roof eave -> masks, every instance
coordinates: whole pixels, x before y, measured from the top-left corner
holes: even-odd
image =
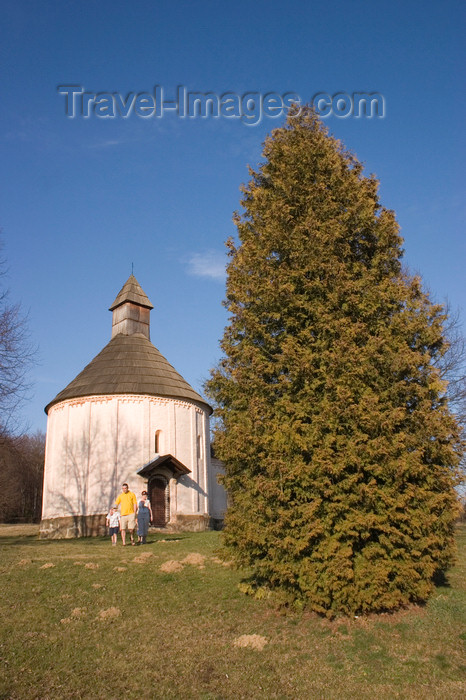
[[[198,406],[201,408],[206,409],[209,416],[213,414],[213,408],[206,402],[201,399],[197,400],[187,397],[186,398],[182,397],[159,393],[157,394],[137,392],[131,392],[131,395],[138,396],[144,396],[156,398],[171,399],[175,401],[184,401]],[[128,394],[119,392],[104,394],[100,392],[90,393],[92,392],[86,394],[71,396],[60,399],[55,398],[45,406],[44,411],[47,416],[50,409],[55,405],[61,403],[94,397],[109,396],[113,397],[120,396],[127,396]]]

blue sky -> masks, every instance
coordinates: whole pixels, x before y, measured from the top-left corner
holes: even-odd
[[[386,100],[385,118],[326,118],[329,129],[381,179],[381,203],[395,211],[405,240],[405,262],[421,275],[436,300],[448,298],[454,308],[466,308],[464,213],[464,2],[423,0],[290,2],[267,1],[89,0],[3,0],[0,7],[2,84],[0,152],[1,184],[0,218],[12,300],[20,301],[29,314],[30,337],[39,346],[38,363],[31,373],[35,393],[21,413],[30,430],[46,428],[45,406],[110,340],[111,316],[108,308],[132,270],[155,307],[151,323],[151,340],[198,392],[220,354],[218,343],[228,318],[221,304],[224,294],[225,238],[235,233],[231,215],[239,206],[239,186],[248,179],[247,166],[259,163],[264,136],[284,120],[267,117],[254,127],[232,118],[183,119],[171,112],[160,118],[68,118],[57,85],[81,85],[87,92],[152,93],[156,84],[163,87],[167,98],[174,97],[178,84],[193,92],[282,94],[295,91],[305,103],[317,93],[379,92]]]

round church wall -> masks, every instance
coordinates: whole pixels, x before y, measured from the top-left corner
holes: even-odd
[[[125,482],[138,497],[148,482],[138,474],[139,470],[162,454],[171,454],[191,472],[174,481],[174,493],[170,500],[170,524],[175,524],[181,515],[192,521],[193,529],[200,529],[200,522],[208,518],[209,474],[210,461],[208,415],[205,409],[193,402],[161,397],[134,395],[104,395],[65,400],[49,408],[44,483],[44,495],[41,537],[69,537],[104,534],[103,518],[121,490],[121,484]]]

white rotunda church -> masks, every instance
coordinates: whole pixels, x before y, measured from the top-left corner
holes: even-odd
[[[220,526],[226,507],[226,495],[216,478],[222,465],[210,455],[209,417],[212,409],[169,363],[150,341],[150,313],[153,306],[132,274],[110,307],[113,315],[111,340],[80,374],[46,406],[47,427],[43,507],[40,531],[43,538],[62,538],[101,534],[105,533],[105,517],[125,481],[138,497],[143,489],[147,489],[152,506],[155,526],[179,530],[201,530]]]

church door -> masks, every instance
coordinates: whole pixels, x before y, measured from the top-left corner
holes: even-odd
[[[164,527],[167,522],[168,500],[168,484],[165,478],[160,476],[152,479],[150,483],[150,497],[153,519],[153,525],[156,527]]]

